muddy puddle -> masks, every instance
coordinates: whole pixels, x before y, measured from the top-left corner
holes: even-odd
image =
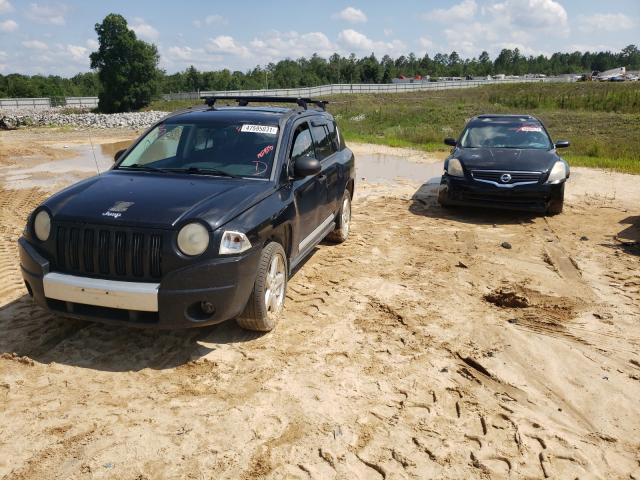
[[[379,154],[373,154],[369,155],[360,155],[356,156],[356,178],[361,181],[372,183],[393,183],[398,180],[414,182],[419,184],[430,183],[435,181],[439,182],[443,168],[443,162],[439,161],[428,163],[419,163],[413,162],[403,157],[391,155]]]
[[[64,179],[64,183],[73,183],[98,173],[108,170],[113,164],[113,155],[118,151],[129,146],[130,141],[114,142],[115,143],[73,146],[68,149],[69,154],[68,158],[56,160],[49,160],[39,156],[24,156],[20,158],[20,164],[16,165],[0,167],[0,184],[6,188],[19,189],[51,187],[53,178]]]
[[[73,183],[89,176],[108,170],[113,164],[113,157],[116,152],[129,146],[130,141],[93,145],[82,145],[69,147],[69,158],[57,160],[49,160],[36,156],[26,156],[21,158],[20,165],[0,167],[0,183],[6,188],[16,189],[52,187],[52,178],[63,179],[66,184]],[[356,160],[356,178],[360,181],[391,184],[398,181],[413,182],[421,184],[432,181],[439,182],[442,169],[442,162],[424,163],[417,163],[400,156],[379,154],[357,155]]]

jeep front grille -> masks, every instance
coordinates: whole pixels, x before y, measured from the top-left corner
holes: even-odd
[[[149,278],[159,278],[162,274],[162,235],[158,233],[107,229],[99,227],[77,227],[57,226],[56,231],[56,257],[53,263],[56,270],[72,273],[85,274],[97,274],[101,276],[118,278],[135,277],[140,279]]]

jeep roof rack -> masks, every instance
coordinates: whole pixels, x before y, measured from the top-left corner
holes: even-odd
[[[237,101],[239,106],[247,106],[250,102],[261,103],[294,103],[306,110],[308,109],[308,105],[311,104],[315,105],[324,111],[328,101],[308,98],[294,97],[264,96],[205,96],[204,99],[206,105],[213,108],[217,100],[230,100]]]

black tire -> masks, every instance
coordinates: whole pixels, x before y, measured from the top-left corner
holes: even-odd
[[[338,244],[346,241],[349,235],[351,222],[351,193],[347,188],[343,195],[341,207],[336,216],[336,228],[326,236],[327,240]]]
[[[564,201],[565,186],[563,183],[558,193],[552,197],[547,208],[547,215],[556,215],[562,213],[563,209]]]
[[[448,192],[446,188],[441,187],[438,192],[438,196],[437,200],[439,205],[444,208],[448,208],[450,206],[448,202],[447,197]]]
[[[259,262],[254,287],[243,313],[236,320],[240,327],[248,330],[265,332],[270,331],[275,327],[281,315],[285,300],[288,277],[288,267],[287,258],[284,249],[279,243],[271,242],[264,247]],[[267,304],[269,285],[273,286],[272,269],[274,259],[279,257],[283,268],[282,284],[282,292],[277,295],[279,304],[276,309],[273,304]]]

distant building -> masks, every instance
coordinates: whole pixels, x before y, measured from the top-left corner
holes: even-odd
[[[428,75],[423,76],[419,75],[417,75],[413,77],[405,77],[404,75],[400,75],[400,77],[391,79],[392,83],[414,83],[429,82],[430,80],[430,76]]]

